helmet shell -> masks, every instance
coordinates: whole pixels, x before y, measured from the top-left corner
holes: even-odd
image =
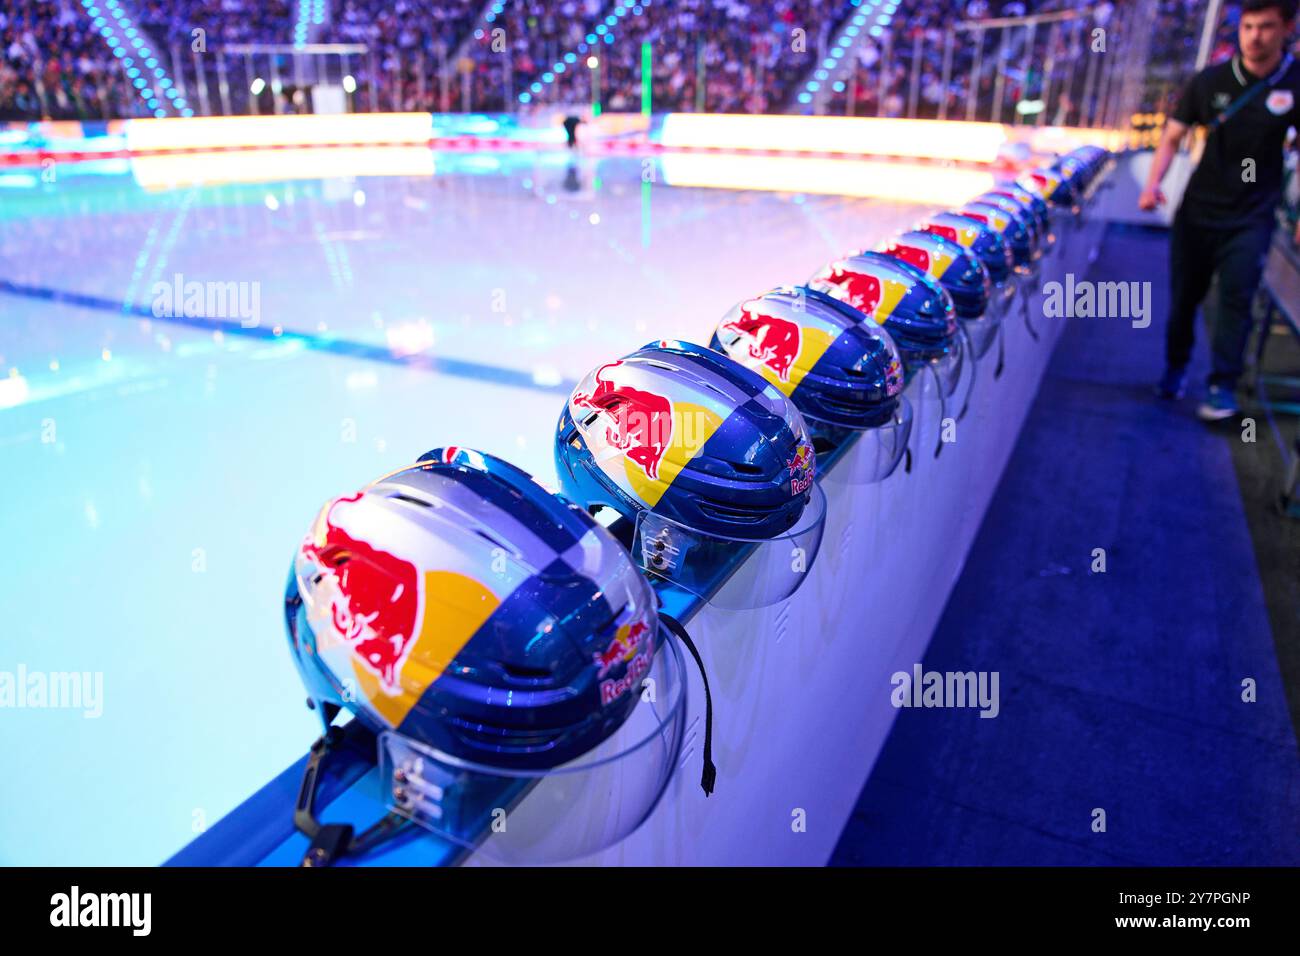
[[[816,464],[807,426],[794,403],[757,373],[714,350],[681,341],[659,341],[591,371],[574,389],[561,413],[556,434],[556,463],[563,492],[586,508],[609,507],[631,521],[644,508],[713,537],[753,539],[774,537],[796,526],[809,500]]]
[[[886,328],[902,352],[908,366],[946,354],[958,330],[952,299],[938,282],[914,266],[881,252],[863,251],[829,263],[808,283],[808,287],[850,306]]]
[[[1015,183],[1005,183],[990,191],[991,195],[1006,197],[1018,203],[1032,214],[1039,230],[1040,237],[1045,240],[1050,238],[1051,232],[1050,209],[1046,201],[1040,196]]]
[[[942,212],[929,217],[916,227],[922,231],[928,231],[944,237],[970,250],[986,266],[993,284],[1002,285],[1010,278],[1014,265],[1011,250],[998,232],[986,225],[968,217],[953,212]]]
[[[1043,253],[1043,237],[1037,218],[1031,208],[1007,194],[991,191],[978,196],[974,202],[992,205],[1011,216],[1023,227],[1030,237],[1033,259],[1039,259]]]
[[[1020,218],[1005,211],[996,204],[982,202],[977,200],[960,207],[957,213],[982,223],[1000,234],[1006,242],[1016,266],[1028,266],[1034,259],[1034,247],[1030,232],[1026,228]]]
[[[879,247],[881,251],[920,269],[939,282],[952,299],[957,316],[962,319],[976,319],[983,315],[988,305],[992,283],[986,268],[973,253],[954,242],[935,233],[912,230],[898,234]]]
[[[820,299],[804,287],[785,286],[741,302],[720,321],[710,345],[760,375],[794,402],[815,432],[818,422],[851,428],[868,428],[891,419],[905,382],[900,354],[884,327],[863,321],[862,314],[850,315]]]
[[[1023,188],[1039,196],[1051,205],[1068,208],[1073,206],[1075,202],[1074,192],[1066,175],[1058,169],[1050,167],[1041,167],[1024,173],[1016,181]]]
[[[655,596],[623,547],[585,512],[545,490],[521,470],[493,456],[455,447],[434,450],[416,463],[325,505],[295,553],[284,606],[291,653],[313,702],[348,709],[375,732],[390,730],[460,759],[506,768],[548,768],[582,755],[618,729],[640,698],[633,687],[649,669],[659,643]]]

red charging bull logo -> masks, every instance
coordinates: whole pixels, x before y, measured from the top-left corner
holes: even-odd
[[[879,278],[869,273],[847,272],[836,266],[830,280],[842,288],[849,304],[866,315],[873,315],[883,298],[883,286]]]
[[[607,372],[622,365],[622,360],[599,367],[593,375],[597,387],[590,393],[575,392],[571,401],[577,408],[590,408],[608,422],[605,434],[606,440],[642,469],[649,479],[658,480],[660,463],[671,443],[674,429],[671,401],[662,395],[606,379]]]
[[[961,215],[975,220],[1000,233],[1005,232],[1010,223],[1010,219],[1002,214],[978,210],[962,209]]]
[[[815,475],[815,453],[810,443],[804,441],[799,444],[793,457],[788,464],[788,469],[791,476],[791,486],[792,496],[796,496],[805,492],[810,488]]]
[[[959,230],[955,227],[939,224],[930,223],[924,227],[924,231],[931,233],[958,243],[964,246],[969,246],[970,242],[968,238],[963,238],[963,234],[967,232],[966,230]]]
[[[616,635],[604,651],[593,654],[593,660],[598,669],[597,679],[604,678],[610,669],[622,662],[627,662],[627,670],[622,678],[602,680],[599,688],[602,707],[616,700],[638,683],[650,669],[649,629],[644,622],[636,622],[629,627],[626,635],[622,637]]]
[[[324,517],[326,527],[323,544],[309,538],[302,549],[325,572],[319,583],[333,592],[330,601],[330,615],[334,631],[348,645],[358,662],[378,679],[384,692],[394,695],[400,692],[400,674],[419,631],[421,608],[421,576],[414,564],[345,531],[348,510],[363,497],[361,492],[332,502]]]
[[[929,272],[931,258],[929,252],[923,248],[918,246],[897,243],[890,246],[887,251],[891,255],[925,272]]]
[[[751,310],[751,304],[747,303],[742,308],[741,316],[734,321],[723,324],[723,330],[735,333],[746,344],[749,356],[760,361],[774,372],[782,382],[788,382],[790,370],[799,352],[801,345],[801,329],[795,322]]]

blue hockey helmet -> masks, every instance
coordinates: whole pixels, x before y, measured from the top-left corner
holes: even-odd
[[[973,202],[992,205],[1013,218],[1023,227],[1030,238],[1032,260],[1038,260],[1044,253],[1045,239],[1036,216],[1031,208],[1006,194],[990,191],[979,196]]]
[[[815,290],[787,285],[739,303],[719,323],[710,346],[756,372],[793,401],[815,433],[820,423],[863,430],[892,420],[905,382],[900,352],[883,326],[865,322],[862,315],[850,315]]]
[[[971,218],[952,212],[942,212],[926,218],[915,228],[942,236],[970,250],[985,266],[993,283],[1001,287],[1011,277],[1014,262],[1010,248],[997,231]]]
[[[1033,216],[1039,231],[1040,245],[1049,245],[1054,239],[1051,228],[1050,208],[1045,200],[1036,193],[1028,190],[1016,183],[1003,183],[989,191],[988,195],[1005,197],[1017,203]]]
[[[459,760],[510,769],[553,768],[590,750],[622,726],[639,699],[639,680],[650,668],[661,641],[654,593],[617,540],[581,509],[548,492],[523,471],[496,457],[450,446],[430,452],[418,462],[324,506],[294,556],[285,596],[286,623],[293,660],[327,726],[340,709],[347,709],[375,733],[390,731]]]
[[[817,462],[807,427],[796,405],[760,375],[712,349],[680,341],[658,341],[592,371],[575,387],[560,416],[555,441],[557,471],[563,493],[588,509],[607,507],[633,522],[643,510],[717,539],[760,539],[777,537],[796,527],[810,499]]]
[[[1021,269],[1027,269],[1034,260],[1035,250],[1033,236],[1020,217],[1004,211],[996,204],[977,200],[958,208],[957,213],[986,225],[1002,236],[1012,255],[1014,265]]]
[[[941,284],[951,297],[958,318],[968,320],[980,318],[986,312],[991,292],[991,280],[987,270],[973,253],[954,242],[935,233],[912,230],[898,234],[879,246],[879,250],[923,271]]]
[[[901,352],[910,375],[921,363],[941,358],[952,348],[958,329],[952,299],[938,282],[914,266],[883,253],[863,251],[828,264],[808,282],[808,286],[852,307],[888,330]]]

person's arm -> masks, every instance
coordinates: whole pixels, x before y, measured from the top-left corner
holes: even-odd
[[[1138,205],[1141,210],[1152,211],[1167,201],[1160,186],[1184,137],[1189,129],[1188,125],[1170,117],[1166,122],[1160,142],[1155,152],[1146,185],[1140,196]]]
[[[1190,79],[1181,91],[1177,103],[1167,119],[1160,141],[1154,156],[1146,185],[1139,198],[1139,208],[1145,211],[1152,211],[1167,201],[1160,187],[1162,182],[1183,139],[1192,125],[1206,122],[1207,118],[1201,115],[1201,102],[1203,98],[1199,94],[1205,71]]]

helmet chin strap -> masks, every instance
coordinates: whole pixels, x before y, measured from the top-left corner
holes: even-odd
[[[1005,346],[1004,323],[1000,321],[995,332],[998,344],[998,351],[997,364],[993,374],[993,379],[998,380],[1002,376],[1005,366]]]
[[[342,728],[330,726],[324,735],[315,742],[310,751],[295,805],[293,819],[295,827],[312,841],[299,866],[312,868],[329,866],[344,854],[359,855],[394,835],[410,821],[391,811],[358,836],[351,824],[323,824],[316,818],[315,799],[325,759],[332,750],[338,746],[342,738]]]
[[[712,738],[713,708],[707,674],[698,650],[682,624],[673,617],[660,611],[659,619],[678,639],[688,650],[694,659],[702,678],[705,694],[706,707],[703,749],[703,767],[701,779],[701,786],[707,798],[713,792],[717,771],[712,759]]]
[[[962,344],[963,356],[963,370],[968,364],[970,371],[963,407],[956,418],[957,423],[963,421],[970,410],[970,402],[975,386],[977,374],[977,361],[973,342],[965,326],[959,323],[959,339]],[[959,381],[962,376],[959,369]]]
[[[1029,303],[1030,295],[1022,295],[1022,312],[1024,324],[1034,342],[1040,341],[1040,336],[1031,321]]]
[[[940,406],[940,436],[934,452],[934,457],[938,458],[942,451],[944,444],[942,432],[942,421],[947,418],[947,398],[942,381],[935,366],[932,362],[926,362],[925,368],[931,375],[934,381],[937,395]]]

